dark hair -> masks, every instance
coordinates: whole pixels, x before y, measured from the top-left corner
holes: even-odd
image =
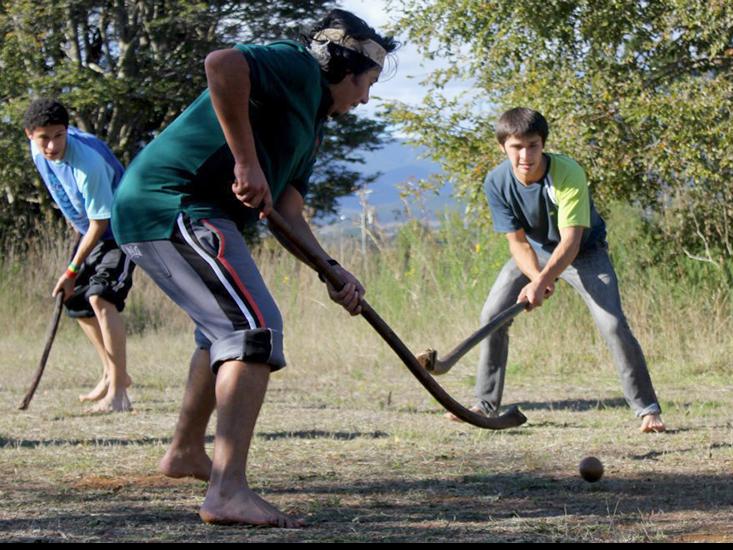
[[[379,34],[363,20],[349,11],[338,9],[333,9],[323,18],[316,23],[301,36],[302,41],[309,46],[314,36],[320,31],[331,28],[343,30],[347,36],[356,40],[372,40],[384,48],[388,54],[396,50],[399,45],[391,36],[384,37]],[[358,75],[368,71],[378,66],[374,61],[358,52],[331,42],[328,45],[329,60],[327,66],[322,68],[328,81],[332,83],[340,82],[348,74]]]
[[[502,146],[508,138],[514,136],[522,138],[532,135],[540,135],[543,145],[549,134],[549,127],[547,122],[541,113],[528,108],[520,108],[510,109],[502,114],[496,126],[495,132],[497,139]]]
[[[43,98],[32,101],[25,113],[23,121],[24,128],[30,131],[37,129],[35,128],[60,124],[68,128],[69,124],[69,114],[65,107],[59,102],[55,100],[47,98]]]

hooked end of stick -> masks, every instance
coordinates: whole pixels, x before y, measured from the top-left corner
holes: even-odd
[[[434,369],[437,356],[437,352],[432,349],[427,349],[421,353],[416,356],[417,361],[421,367],[428,371],[432,373]]]

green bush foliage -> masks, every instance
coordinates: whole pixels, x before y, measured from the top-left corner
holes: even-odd
[[[487,215],[481,185],[487,170],[502,159],[493,134],[493,123],[503,110],[521,105],[544,113],[551,125],[548,148],[573,156],[587,171],[598,203],[606,213],[612,201],[621,200],[640,208],[657,245],[653,257],[672,263],[678,255],[716,266],[732,282],[729,260],[733,257],[733,192],[730,184],[733,170],[733,12],[726,0],[611,0],[600,2],[585,0],[404,0],[405,14],[397,24],[428,58],[445,58],[450,66],[433,72],[423,83],[429,90],[422,106],[391,105],[392,118],[442,162],[469,206]],[[446,84],[465,82],[472,89],[461,97],[447,97]]]

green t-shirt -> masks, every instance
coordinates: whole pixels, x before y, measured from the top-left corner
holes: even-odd
[[[119,244],[170,238],[178,213],[185,213],[193,219],[228,217],[241,226],[257,220],[257,212],[242,205],[232,193],[234,160],[206,90],[133,160],[116,192],[112,216],[112,229]],[[319,65],[302,45],[289,41],[279,41],[266,46],[236,45],[249,63],[251,84],[249,114],[259,161],[275,201],[288,184],[304,195],[307,189],[328,108],[332,99]]]

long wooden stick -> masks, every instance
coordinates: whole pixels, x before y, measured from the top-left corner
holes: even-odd
[[[51,320],[47,332],[43,352],[30,387],[20,405],[18,410],[26,410],[30,403],[39,384],[45,369],[46,363],[57,331],[64,302],[64,294],[62,290],[55,297],[55,304]],[[76,237],[73,244],[69,261],[72,261],[77,249],[80,244],[83,237],[82,233],[76,233]]]
[[[61,314],[63,308],[64,296],[63,291],[58,293],[55,298],[55,303],[52,317],[47,332],[43,352],[32,382],[19,407],[19,410],[26,410],[28,407],[40,382],[42,376],[44,372],[47,361],[58,327]]]
[[[526,422],[526,418],[515,405],[499,417],[487,417],[467,409],[451,397],[418,362],[414,355],[366,301],[361,299],[361,314],[376,331],[395,352],[411,372],[432,396],[446,409],[462,420],[477,427],[496,430],[519,426]],[[318,255],[299,235],[295,234],[290,225],[273,209],[268,216],[268,220],[272,227],[306,258],[315,269],[319,273],[336,288],[342,288],[344,282],[334,268]]]

